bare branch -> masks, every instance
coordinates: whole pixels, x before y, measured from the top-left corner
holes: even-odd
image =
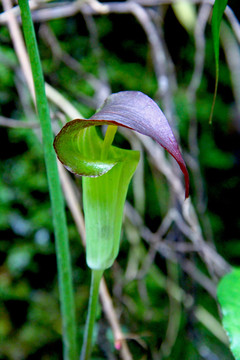
[[[55,19],[69,17],[76,15],[79,12],[83,12],[87,15],[104,15],[112,12],[123,13],[131,12],[131,3],[145,7],[157,6],[175,3],[180,0],[133,0],[126,2],[122,2],[110,3],[112,2],[100,3],[95,0],[90,0],[88,1],[80,1],[46,4],[43,5],[41,2],[30,1],[30,7],[33,12],[32,16],[35,22],[44,22]],[[230,24],[239,43],[240,43],[240,25],[234,13],[228,5],[225,10],[225,14]],[[8,12],[12,13],[18,17],[20,13],[18,5],[14,8],[6,11],[0,14],[0,24],[7,24]],[[208,4],[213,6],[215,0],[185,0],[195,4]],[[45,8],[41,7],[45,6]]]
[[[239,120],[240,114],[240,48],[238,44],[229,27],[223,23],[221,27],[221,31],[220,34],[224,51],[229,68],[231,76],[232,87],[235,100],[237,114],[235,124],[234,124],[240,133],[240,124]]]
[[[26,128],[33,129],[41,127],[39,123],[34,121],[32,122],[18,120],[14,119],[6,118],[7,117],[0,116],[0,126],[2,126],[12,128]]]
[[[157,145],[153,140],[138,133],[132,133],[131,136],[137,136],[140,140],[148,154],[149,159],[156,169],[165,175],[172,187],[181,207],[182,216],[179,212],[175,212],[171,215],[174,216],[174,220],[181,231],[187,238],[191,240],[198,250],[201,257],[206,264],[209,271],[215,273],[219,277],[226,273],[230,268],[226,261],[219,255],[213,247],[204,241],[200,225],[199,225],[196,213],[190,198],[184,201],[184,189],[181,181],[179,177],[180,171],[176,173],[164,156],[164,150]],[[138,216],[136,226],[140,226],[142,224],[142,220]],[[121,132],[128,138],[129,135],[125,129],[121,129]],[[132,217],[132,221],[137,218]]]
[[[195,44],[196,48],[195,57],[195,65],[194,70],[191,81],[189,85],[188,90],[189,96],[191,96],[191,98],[195,99],[196,93],[197,90],[200,85],[200,83],[203,71],[205,55],[205,36],[204,36],[206,25],[210,15],[212,9],[210,8],[212,7],[207,4],[203,4],[200,8],[198,17],[194,32]]]
[[[13,45],[21,66],[21,68],[23,72],[28,85],[29,90],[34,101],[35,103],[35,94],[32,76],[30,64],[28,56],[25,47],[24,41],[18,23],[14,14],[10,11],[12,7],[11,0],[3,0],[2,2],[4,10],[5,10],[6,18],[6,22],[12,39],[14,39],[13,41]]]

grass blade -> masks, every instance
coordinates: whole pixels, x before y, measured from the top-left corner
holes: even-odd
[[[210,125],[212,122],[213,113],[214,109],[216,100],[217,92],[219,77],[219,62],[220,34],[220,27],[223,14],[228,2],[228,0],[215,0],[212,17],[212,32],[213,42],[215,61],[216,72],[215,83],[214,95],[211,110],[209,121]]]
[[[76,339],[76,333],[75,312],[72,282],[72,278],[70,257],[66,219],[64,208],[64,204],[57,167],[56,157],[53,147],[53,137],[48,105],[45,93],[44,81],[36,39],[35,33],[31,16],[28,0],[19,0],[19,4],[21,12],[23,30],[32,70],[36,99],[37,110],[41,124],[44,153],[46,167],[51,201],[56,245],[60,294],[63,328],[64,356],[64,360],[74,360],[77,358]]]

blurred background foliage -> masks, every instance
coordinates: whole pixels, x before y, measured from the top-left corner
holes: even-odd
[[[34,129],[2,126],[0,130],[0,305],[0,359],[62,359],[61,331],[55,251],[49,199],[42,147],[38,128]],[[225,17],[224,22],[225,31],[221,36],[219,87],[212,126],[208,123],[215,81],[215,67],[209,17],[204,37],[206,43],[204,67],[193,110],[189,88],[194,68],[196,51],[194,36],[197,15],[202,4],[189,4],[191,16],[189,25],[187,14],[181,18],[178,8],[167,4],[145,8],[155,21],[176,76],[176,82],[172,94],[174,115],[170,121],[179,140],[191,177],[190,194],[205,240],[215,246],[218,253],[233,265],[240,261],[240,228],[238,200],[240,196],[240,121],[239,106],[234,83],[234,77],[227,53],[231,42],[238,42]],[[179,243],[191,244],[173,220],[162,238],[173,245],[175,260],[153,249],[127,216],[124,223],[120,254],[112,269],[106,271],[106,278],[115,307],[133,359],[193,359],[227,360],[232,358],[219,324],[220,316],[215,298],[215,288],[218,278],[198,256],[196,250],[182,251],[178,247]],[[142,27],[132,14],[84,15],[80,12],[70,17],[36,22],[36,31],[45,79],[78,109],[86,117],[90,117],[109,93],[125,90],[139,90],[154,98],[161,107],[164,103],[157,81],[148,39]],[[1,116],[31,123],[37,121],[33,105],[7,27],[4,23],[0,28],[0,100]],[[144,193],[138,193],[138,181],[132,183],[129,192],[130,219],[136,212],[140,214],[146,230],[156,233],[171,208],[179,206],[166,179],[152,164],[147,153],[143,151],[142,174],[137,176],[144,184]],[[90,274],[86,266],[84,249],[71,214],[67,209],[78,325],[79,348],[81,344],[89,293]],[[114,339],[105,315],[99,308],[96,336],[98,345],[94,347],[93,359],[115,359],[122,358],[114,347]],[[70,120],[54,105],[50,105],[54,131],[59,131],[62,121]],[[211,282],[212,297],[186,268],[189,263],[195,266],[193,272],[201,271],[204,283]],[[116,144],[125,147],[131,146],[122,132],[116,136]],[[228,2],[237,17],[239,15],[239,2],[233,0]],[[78,196],[81,204],[81,179],[75,179],[78,187]]]

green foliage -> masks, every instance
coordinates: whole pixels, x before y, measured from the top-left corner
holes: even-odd
[[[219,58],[220,38],[220,27],[223,14],[228,2],[228,0],[215,0],[213,9],[212,20],[212,30],[214,49],[215,60],[216,72],[215,86],[213,103],[212,106],[210,117],[210,122],[211,124],[213,114],[213,110],[215,105],[219,76]]]
[[[240,289],[240,268],[234,268],[231,273],[224,276],[221,280],[218,286],[218,299],[220,303],[222,311],[223,317],[223,324],[226,331],[228,335],[230,342],[230,346],[236,360],[240,360],[240,345],[239,341],[240,335],[240,315],[239,311],[240,303],[240,299],[239,295]]]
[[[226,6],[227,6],[228,0],[215,0],[213,9],[212,20],[212,28],[213,38],[214,48],[215,60],[217,72],[218,72],[219,68],[219,60],[220,34],[220,28],[221,22]]]

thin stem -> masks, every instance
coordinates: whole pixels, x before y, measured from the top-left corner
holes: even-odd
[[[91,285],[89,302],[87,320],[85,328],[84,338],[82,350],[80,358],[80,360],[86,360],[90,359],[92,344],[92,338],[94,325],[95,321],[97,304],[98,304],[98,299],[100,282],[103,274],[103,270],[92,270]]]
[[[36,99],[36,105],[41,125],[45,161],[47,172],[53,218],[54,229],[56,242],[56,248],[58,269],[58,273],[60,289],[60,296],[63,327],[64,360],[76,360],[77,356],[76,330],[75,313],[70,256],[66,218],[64,208],[64,204],[58,172],[56,158],[53,147],[53,135],[52,131],[48,105],[45,92],[43,75],[41,65],[33,24],[29,7],[28,0],[19,0],[19,4],[21,12],[23,30],[32,70]]]
[[[101,160],[107,159],[108,155],[108,152],[111,145],[113,141],[117,130],[117,126],[113,125],[109,125],[107,128],[106,133],[104,139],[103,145],[101,153]]]

